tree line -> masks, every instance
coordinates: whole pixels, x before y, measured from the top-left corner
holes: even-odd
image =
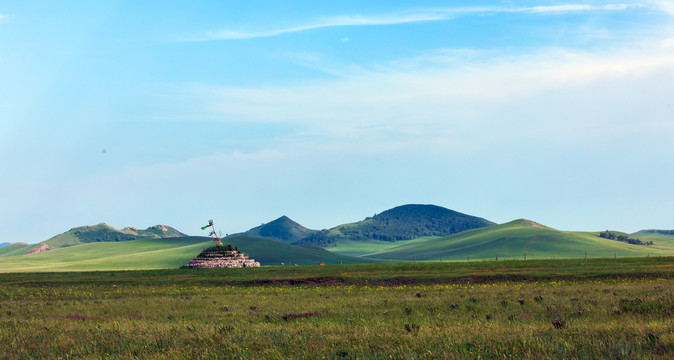
[[[599,233],[599,237],[607,239],[619,241],[628,243],[634,245],[653,245],[652,241],[645,242],[641,240],[635,238],[631,238],[627,236],[614,233],[607,230]]]

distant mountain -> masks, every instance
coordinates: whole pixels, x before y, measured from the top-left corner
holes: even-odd
[[[477,217],[461,213],[438,206],[432,205],[402,205],[373,216],[362,221],[341,225],[328,230],[311,230],[304,227],[285,216],[271,222],[250,230],[245,235],[261,237],[298,245],[317,245],[324,246],[336,243],[341,240],[350,240],[361,241],[370,240],[391,241],[406,240],[429,236],[444,236],[471,229],[494,225],[493,222]]]
[[[386,241],[407,240],[427,236],[445,236],[472,229],[495,225],[493,222],[477,217],[461,213],[435,205],[402,205],[383,212],[363,221],[339,226],[335,228],[341,235],[353,239],[373,239]]]
[[[301,241],[309,236],[318,232],[319,231],[308,229],[287,217],[288,216],[282,216],[280,218],[254,228],[242,234],[247,236],[265,238],[279,241],[290,244]]]
[[[10,245],[10,243],[6,242],[4,243],[0,243],[0,248],[4,247],[8,245]]]
[[[96,225],[76,227],[68,231],[42,242],[41,244],[47,244],[51,248],[58,248],[94,242],[111,242],[128,241],[142,239],[151,239],[181,237],[188,236],[171,227],[164,225],[158,225],[152,226],[146,229],[140,229],[129,227],[119,230],[104,223],[100,223]]]

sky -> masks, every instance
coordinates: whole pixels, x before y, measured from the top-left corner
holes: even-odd
[[[3,0],[0,4],[0,242],[39,242],[77,226],[106,223],[117,228],[168,224],[189,235],[206,235],[199,229],[211,218],[222,233],[238,233],[285,215],[307,227],[319,230],[358,220],[402,204],[434,204],[501,223],[524,217],[561,230],[597,231],[606,229],[633,232],[643,229],[674,229],[674,1],[366,1],[25,1]]]

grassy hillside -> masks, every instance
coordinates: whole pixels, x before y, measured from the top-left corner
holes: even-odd
[[[388,259],[411,260],[415,258],[419,260],[452,260],[481,259],[522,259],[526,253],[527,258],[583,258],[586,252],[588,257],[603,257],[652,256],[674,254],[674,249],[670,245],[655,241],[653,246],[641,246],[600,238],[597,233],[567,232],[552,229],[528,220],[517,220],[505,224],[467,231],[449,236],[433,239],[423,242],[401,246],[367,255],[369,257]]]
[[[186,264],[203,249],[213,244],[208,237],[182,237],[163,239],[144,239],[121,242],[99,242],[52,249],[46,252],[29,255],[21,255],[25,249],[19,248],[13,253],[0,257],[0,272],[71,271],[94,270],[121,270],[177,268]],[[226,238],[226,243],[230,243],[263,265],[297,264],[302,265],[316,265],[320,262],[327,264],[349,264],[371,262],[374,261],[335,254],[322,249],[290,245],[271,240],[242,236]]]
[[[300,241],[317,232],[316,230],[312,230],[304,227],[286,216],[283,216],[273,221],[256,227],[242,234],[248,236],[265,238],[279,241],[291,244]]]
[[[330,252],[318,247],[312,246],[298,246],[281,243],[277,241],[259,238],[244,236],[235,236],[224,239],[224,243],[230,243],[246,254],[258,261],[263,265],[279,265],[283,263],[287,265],[293,264],[302,265],[316,265],[320,262],[326,264],[353,264],[374,262],[376,260],[369,260],[356,257],[346,256]]]
[[[392,242],[432,236],[445,236],[467,230],[494,225],[494,223],[481,218],[461,213],[435,205],[419,205],[411,204],[396,207],[375,215],[362,221],[340,225],[331,229],[317,232],[306,238],[301,242],[326,246],[338,244],[345,240],[366,241],[371,240],[388,241]]]
[[[638,237],[644,241],[653,241],[654,245],[652,247],[659,250],[666,251],[674,253],[674,236],[664,235],[646,235],[642,235]]]
[[[34,246],[23,243],[14,243],[0,248],[0,257],[16,255],[20,255],[32,248]]]
[[[28,255],[8,256],[0,258],[0,272],[29,271],[61,271],[84,270],[152,269],[178,267],[185,264],[204,247],[211,244],[206,237],[184,237],[183,238],[161,239],[145,239],[121,242],[100,242],[83,244],[53,249],[45,252]]]
[[[326,250],[339,254],[350,256],[360,256],[367,257],[368,254],[375,253],[391,249],[399,246],[424,242],[438,237],[423,237],[409,240],[402,240],[394,242],[375,240],[342,240],[325,247]]]
[[[647,230],[642,230],[638,232],[631,234],[638,237],[655,236],[666,236],[673,237],[674,239],[674,230],[664,230],[651,229]]]

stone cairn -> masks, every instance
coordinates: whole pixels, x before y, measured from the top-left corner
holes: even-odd
[[[221,250],[209,250],[207,249],[192,260],[186,267],[191,268],[230,268],[253,267],[260,267],[260,263],[235,250],[229,250],[225,251]]]

